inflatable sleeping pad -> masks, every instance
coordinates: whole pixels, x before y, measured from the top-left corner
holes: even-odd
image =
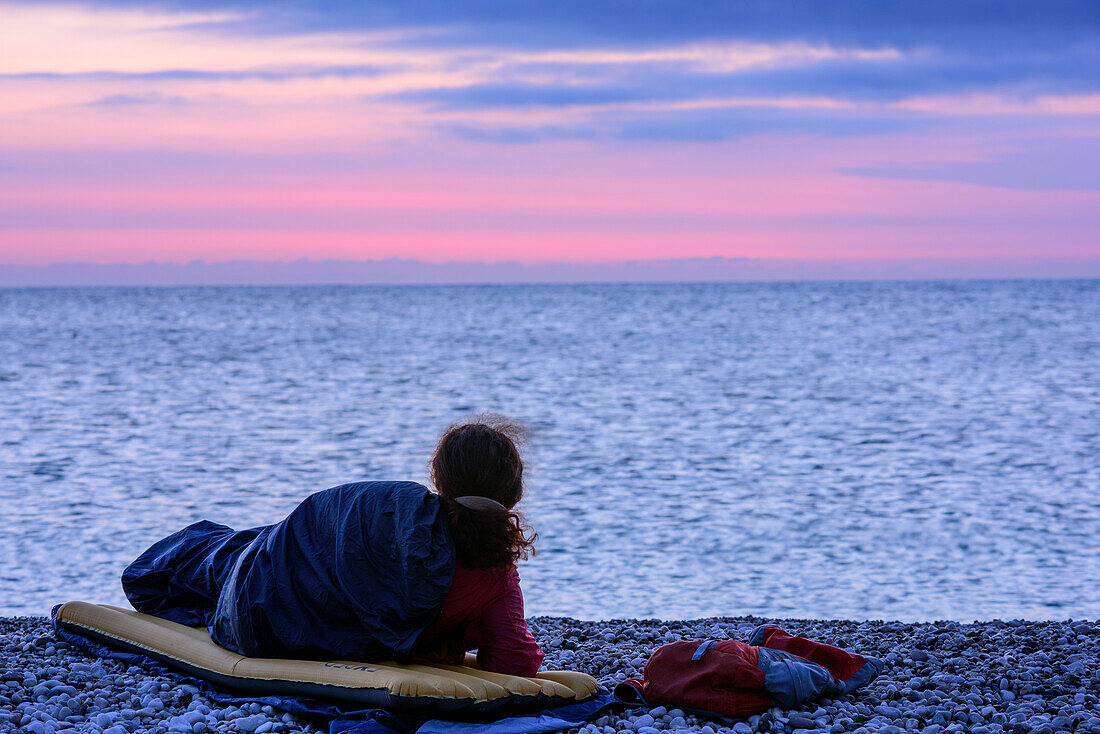
[[[61,605],[55,612],[55,623],[63,629],[114,648],[143,655],[218,686],[253,695],[287,695],[336,700],[395,709],[448,712],[508,710],[525,712],[584,701],[599,692],[598,682],[584,673],[565,671],[544,671],[532,679],[484,671],[470,665],[458,666],[262,658],[245,657],[213,643],[205,627],[191,627],[119,607],[74,601]],[[475,656],[467,655],[467,663],[476,664]]]

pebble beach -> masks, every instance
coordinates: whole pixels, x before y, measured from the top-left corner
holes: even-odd
[[[609,689],[625,678],[639,676],[650,653],[660,645],[679,639],[745,639],[754,627],[766,621],[792,632],[886,660],[885,672],[867,687],[837,700],[822,700],[796,711],[774,709],[740,721],[718,721],[660,706],[607,714],[575,731],[588,734],[682,732],[709,734],[883,732],[998,734],[1002,732],[1100,732],[1100,621],[1020,621],[907,623],[871,621],[762,620],[754,617],[714,618],[687,621],[617,620],[595,622],[556,617],[537,617],[530,620],[532,630],[547,653],[545,668],[579,670],[593,675]],[[0,731],[54,734],[60,732],[116,734],[135,732],[245,732],[254,734],[327,731],[325,727],[258,704],[222,705],[208,698],[198,688],[115,661],[92,658],[56,638],[46,617],[0,618]]]

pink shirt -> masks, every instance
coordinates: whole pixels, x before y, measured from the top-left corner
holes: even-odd
[[[478,649],[478,665],[489,671],[521,676],[533,676],[545,656],[527,627],[519,578],[516,568],[467,569],[457,565],[451,588],[444,600],[440,617],[421,637],[418,648],[426,651],[438,648],[449,642],[460,642],[463,650]]]

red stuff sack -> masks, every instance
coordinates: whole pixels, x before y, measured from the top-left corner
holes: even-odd
[[[735,717],[745,717],[765,710],[773,706],[772,699],[764,688],[765,672],[758,667],[759,657],[757,648],[736,640],[706,641],[695,640],[669,643],[656,650],[645,664],[644,679],[627,679],[615,689],[615,696],[626,703],[666,704]]]
[[[747,717],[775,706],[793,708],[819,696],[840,696],[870,682],[882,671],[884,664],[878,658],[864,657],[833,646],[788,634],[777,627],[768,624],[754,631],[747,643],[735,640],[712,641],[681,641],[659,647],[647,662],[642,679],[628,679],[615,688],[615,696],[625,704],[667,704],[732,717]]]

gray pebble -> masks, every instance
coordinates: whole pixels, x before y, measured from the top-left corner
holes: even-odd
[[[168,730],[175,732],[191,732],[193,728],[192,726],[192,722],[182,716],[175,716],[168,720]]]
[[[267,717],[261,714],[256,714],[236,719],[232,722],[236,730],[242,732],[255,732],[257,728],[267,721]]]

